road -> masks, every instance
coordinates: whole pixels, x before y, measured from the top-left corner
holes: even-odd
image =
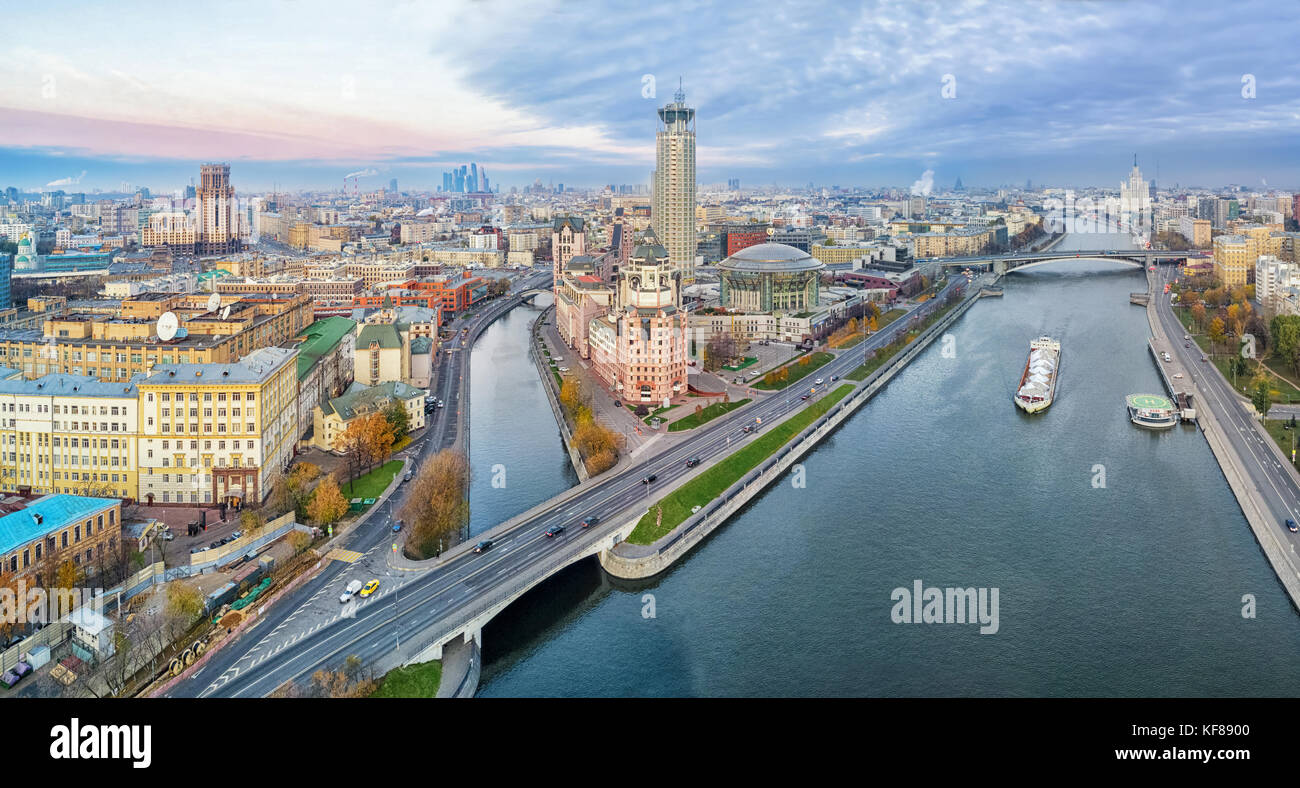
[[[469,356],[460,329],[470,328],[470,341],[477,332],[513,306],[514,299],[507,296],[475,308],[475,314],[468,319],[454,321],[454,335],[442,344],[434,372],[433,394],[444,402],[446,406],[430,412],[424,432],[400,455],[411,455],[417,465],[429,455],[456,443],[464,420],[458,417],[468,402],[462,400],[462,384],[468,368]],[[341,580],[354,566],[333,560],[325,569],[267,610],[251,631],[212,655],[202,669],[173,688],[168,696],[184,697],[202,695],[213,677],[224,674],[241,663],[255,659],[252,654],[271,634],[287,630],[286,635],[302,631],[295,618],[313,600],[344,584]],[[399,487],[389,499],[368,513],[365,521],[340,541],[337,547],[364,555],[372,555],[389,545],[393,516],[405,503],[406,487]],[[550,273],[528,273],[512,287],[512,292],[519,292],[549,281]]]
[[[400,636],[402,658],[413,656],[431,637],[472,617],[492,595],[524,587],[564,565],[604,538],[628,515],[644,509],[682,477],[698,471],[684,467],[687,458],[700,457],[704,466],[733,452],[760,433],[742,433],[742,428],[760,418],[765,425],[775,423],[807,404],[799,397],[814,387],[809,380],[788,390],[765,395],[750,405],[698,429],[690,437],[615,474],[589,481],[529,511],[534,513],[503,532],[493,534],[494,546],[483,554],[453,550],[439,567],[400,578],[357,606],[353,615],[328,614],[309,628],[277,638],[272,623],[303,615],[303,605],[323,596],[317,607],[340,607],[321,581],[294,596],[261,630],[272,633],[255,642],[247,637],[226,649],[231,653],[171,694],[211,697],[253,697],[267,695],[287,681],[304,682],[318,669],[335,667],[352,654],[371,665],[392,657]],[[867,352],[885,345],[939,306],[949,292],[970,282],[964,277],[954,276],[940,296],[925,302],[818,370],[815,376],[840,378],[862,364]],[[377,527],[383,516],[365,526],[371,536],[357,538],[362,545],[386,541],[387,529]],[[545,531],[561,523],[568,529],[558,537],[545,537]],[[816,386],[810,402],[834,389],[837,385]],[[593,528],[581,529],[581,520],[594,515],[601,519]],[[640,481],[652,473],[657,481],[648,485]]]
[[[1186,329],[1180,324],[1167,299],[1159,299],[1157,313],[1170,342],[1197,388],[1196,409],[1210,408],[1222,427],[1226,438],[1241,459],[1242,467],[1277,524],[1278,532],[1295,552],[1300,540],[1281,525],[1288,518],[1300,521],[1300,486],[1295,473],[1279,460],[1270,444],[1272,440],[1225,379],[1212,364],[1200,361],[1201,351],[1196,342],[1186,348]],[[1161,272],[1159,282],[1167,281],[1175,272],[1167,270]],[[1153,290],[1158,294],[1161,288]]]

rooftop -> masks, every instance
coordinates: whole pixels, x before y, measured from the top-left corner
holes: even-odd
[[[809,253],[789,245],[769,242],[747,247],[739,251],[717,264],[718,269],[733,271],[775,273],[813,271],[824,267],[823,263],[812,257]]]
[[[298,335],[307,339],[298,347],[297,374],[299,380],[305,378],[320,357],[334,349],[343,338],[355,330],[356,321],[341,317],[328,317],[314,322]]]
[[[328,400],[321,408],[327,414],[336,413],[345,421],[349,421],[356,416],[380,412],[395,400],[407,400],[418,397],[423,399],[425,391],[398,381],[389,381],[378,385],[369,387],[354,383],[344,395]]]
[[[77,496],[66,494],[53,494],[41,497],[23,509],[0,517],[0,553],[6,553],[74,522],[90,516],[121,502],[116,499]]]
[[[237,383],[261,383],[273,376],[276,371],[297,356],[298,350],[275,347],[262,347],[233,363],[179,364],[158,364],[148,377],[140,381],[140,385],[192,385],[196,383],[222,384]]]

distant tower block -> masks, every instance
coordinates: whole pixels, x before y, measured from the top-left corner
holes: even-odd
[[[654,188],[651,221],[660,242],[668,252],[670,263],[682,273],[683,283],[688,284],[695,280],[696,232],[695,220],[696,206],[696,154],[695,109],[686,106],[684,92],[680,86],[674,95],[674,101],[659,110],[660,125],[656,138],[656,168],[653,179]]]

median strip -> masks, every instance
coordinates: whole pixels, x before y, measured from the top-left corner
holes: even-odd
[[[631,544],[650,545],[670,532],[689,517],[694,506],[703,506],[718,497],[746,474],[775,453],[852,391],[855,386],[844,384],[787,420],[774,426],[746,446],[717,463],[664,497],[642,517],[627,539]]]

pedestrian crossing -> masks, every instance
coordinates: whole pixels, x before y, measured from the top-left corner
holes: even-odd
[[[354,563],[363,557],[362,553],[350,550],[336,548],[330,550],[325,556],[325,560],[336,560],[348,563]]]

